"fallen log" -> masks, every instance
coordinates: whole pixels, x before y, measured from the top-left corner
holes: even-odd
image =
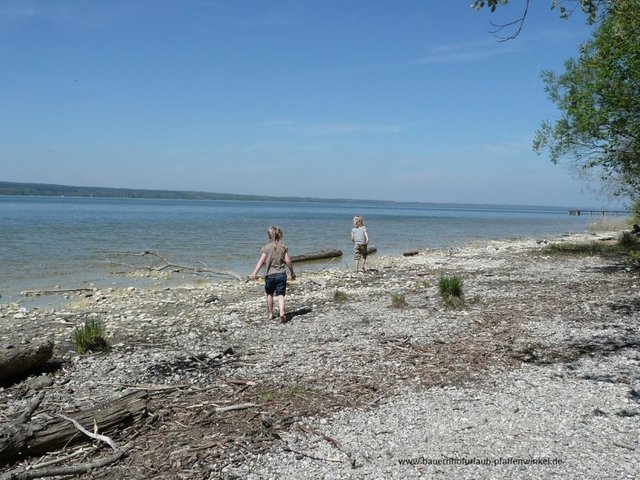
[[[44,365],[52,357],[53,347],[53,342],[49,340],[47,341],[19,346],[11,348],[0,348],[0,384],[8,380],[10,380]]]
[[[21,291],[20,294],[22,296],[36,296],[47,295],[64,294],[73,293],[90,292],[95,291],[95,288],[72,288],[68,289],[64,289],[44,290],[31,290]]]
[[[418,255],[420,253],[419,250],[412,250],[403,253],[403,257],[404,255],[405,257]]]
[[[342,256],[342,251],[338,249],[331,249],[291,256],[292,263],[299,262],[332,258],[338,257]]]
[[[55,419],[43,425],[26,424],[31,415],[24,415],[10,423],[0,426],[0,467],[21,458],[26,457],[38,456],[87,439],[80,434],[74,425],[65,419]],[[95,424],[99,432],[106,433],[113,432],[123,427],[133,424],[147,413],[148,394],[144,391],[134,391],[110,402],[82,411],[67,415],[88,430],[93,430]]]

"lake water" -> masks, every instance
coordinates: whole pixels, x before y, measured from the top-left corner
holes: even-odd
[[[535,237],[583,231],[594,218],[587,216],[569,216],[566,208],[456,205],[435,204],[430,205],[362,203],[245,201],[212,201],[0,196],[0,302],[17,301],[19,291],[39,289],[122,286],[132,284],[132,279],[113,272],[122,272],[124,266],[112,263],[115,258],[124,263],[133,258],[119,253],[158,252],[173,263],[188,265],[204,262],[210,268],[234,271],[242,275],[250,273],[257,260],[260,247],[267,242],[266,231],[269,225],[278,225],[284,229],[284,240],[293,255],[331,248],[341,249],[345,255],[335,265],[353,264],[352,249],[349,239],[352,219],[355,214],[363,215],[373,244],[379,249],[377,255],[392,255],[415,249],[453,246],[483,239]],[[314,269],[301,264],[299,270]]]

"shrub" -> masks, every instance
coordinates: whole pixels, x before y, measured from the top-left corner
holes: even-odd
[[[639,243],[637,238],[635,234],[630,232],[623,232],[618,241],[618,246],[619,246],[625,249],[634,249],[638,247]]]
[[[640,196],[638,196],[634,201],[631,207],[631,223],[636,223],[640,224]]]
[[[445,304],[451,306],[460,306],[464,303],[462,287],[463,285],[463,280],[457,276],[448,277],[441,276],[438,283],[439,292]]]
[[[335,302],[343,302],[347,301],[348,297],[347,294],[342,291],[338,290],[336,290],[333,297]]]
[[[640,269],[640,252],[638,251],[630,251],[627,256],[625,260],[626,267],[630,270],[636,270]]]
[[[392,294],[391,297],[392,303],[392,307],[397,308],[402,308],[408,305],[403,294]]]
[[[541,251],[548,254],[557,254],[580,255],[596,255],[604,253],[605,245],[594,242],[590,242],[586,243],[564,243],[552,244],[542,248]]]
[[[107,350],[109,347],[105,338],[105,329],[104,325],[101,321],[90,319],[82,326],[76,328],[73,333],[72,342],[78,354],[84,354],[88,352],[94,352]]]

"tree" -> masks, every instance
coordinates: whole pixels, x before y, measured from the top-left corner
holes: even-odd
[[[588,23],[595,23],[599,8],[615,0],[551,0],[551,10],[558,8],[561,18],[567,19],[578,7],[586,14]],[[500,41],[507,41],[515,38],[520,34],[527,16],[529,8],[530,0],[525,0],[523,13],[513,21],[505,24],[491,24],[496,28],[492,33],[498,35]],[[493,13],[498,6],[508,4],[510,0],[474,0],[470,8],[481,9],[487,6]],[[509,27],[514,29],[512,34],[500,37],[499,35]],[[567,3],[569,7],[565,6]]]
[[[616,183],[615,194],[637,197],[640,190],[640,28],[640,0],[616,0],[608,3],[590,40],[582,44],[579,58],[566,60],[564,73],[557,75],[549,70],[542,73],[546,91],[561,113],[560,118],[553,123],[545,120],[535,135],[534,150],[539,153],[548,149],[552,162],[557,163],[564,158],[568,158],[573,166],[583,171],[596,172],[603,181]]]

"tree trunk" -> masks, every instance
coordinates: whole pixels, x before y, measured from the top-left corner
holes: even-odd
[[[13,422],[0,427],[0,467],[23,457],[38,456],[62,448],[69,444],[86,441],[87,437],[77,430],[73,424],[67,420],[61,419],[53,420],[44,425],[36,426],[25,423],[30,419],[28,414]],[[136,422],[146,414],[148,396],[145,391],[135,391],[115,400],[93,408],[68,415],[79,423],[87,430],[93,431],[95,422],[100,433],[105,434]]]
[[[51,358],[53,349],[53,342],[49,340],[44,342],[31,344],[7,349],[0,347],[0,383],[23,374],[43,365]]]

